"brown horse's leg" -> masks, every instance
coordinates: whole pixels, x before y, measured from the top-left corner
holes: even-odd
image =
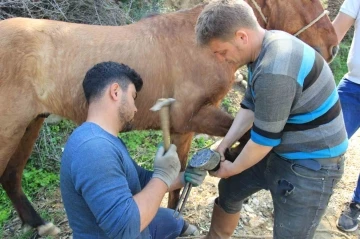
[[[225,136],[232,124],[234,118],[229,114],[216,107],[212,105],[207,105],[209,106],[202,107],[192,118],[190,122],[190,130],[197,133],[203,133],[214,136]]]
[[[23,170],[30,155],[34,144],[38,136],[41,127],[44,120],[44,118],[38,117],[32,121],[26,129],[25,133],[22,138],[16,150],[12,156],[1,178],[1,183],[4,189],[12,202],[20,217],[23,223],[37,229],[40,236],[48,235],[56,235],[60,230],[51,223],[46,224],[43,220],[37,213],[32,206],[23,192],[21,185],[22,176]]]
[[[194,133],[185,133],[183,134],[175,134],[171,135],[172,141],[177,147],[177,152],[180,160],[181,166],[181,171],[184,171],[187,162],[189,150],[190,150],[192,140]],[[180,193],[180,189],[169,192],[168,205],[169,208],[175,208],[178,202]]]

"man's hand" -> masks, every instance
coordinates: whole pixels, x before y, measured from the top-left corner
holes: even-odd
[[[188,165],[185,171],[181,180],[183,185],[187,184],[185,183],[191,183],[194,187],[198,186],[202,184],[207,174],[207,172],[206,170],[202,170],[192,167]]]
[[[181,167],[180,163],[176,149],[177,149],[175,145],[171,144],[167,152],[164,155],[164,147],[162,146],[159,148],[156,154],[154,162],[154,169],[153,178],[158,178],[160,179],[169,187],[178,175]]]
[[[234,165],[231,161],[225,160],[220,162],[220,167],[217,171],[213,172],[209,171],[209,173],[212,177],[213,176],[221,178],[227,178],[232,176],[238,173],[234,171]]]
[[[220,155],[220,160],[221,162],[225,161],[225,155],[224,155],[227,148],[227,147],[220,145],[214,150],[217,151]]]

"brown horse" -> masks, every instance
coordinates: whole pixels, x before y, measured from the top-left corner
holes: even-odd
[[[232,85],[236,69],[226,63],[219,63],[210,51],[196,46],[194,38],[194,28],[198,15],[205,6],[201,5],[188,10],[150,17],[130,25],[117,27],[76,24],[54,21],[17,18],[0,21],[0,182],[11,200],[23,223],[37,228],[40,235],[56,234],[57,228],[50,223],[46,224],[33,208],[21,188],[22,173],[46,114],[56,114],[72,120],[79,124],[86,119],[87,108],[82,88],[82,81],[87,70],[97,63],[104,61],[113,61],[125,63],[139,72],[144,80],[144,86],[136,101],[138,109],[133,125],[137,130],[159,129],[159,115],[149,110],[159,97],[174,97],[176,101],[171,108],[171,129],[173,143],[177,145],[180,159],[184,168],[194,132],[220,136],[225,136],[234,119],[217,107]],[[326,60],[330,61],[335,53],[337,38],[328,17],[321,14],[325,11],[318,0],[256,0],[249,0],[249,4],[253,7],[261,25],[267,29],[280,29],[293,34],[316,19],[315,23],[298,36],[319,51]],[[179,195],[179,190],[170,195],[169,206],[174,207]]]

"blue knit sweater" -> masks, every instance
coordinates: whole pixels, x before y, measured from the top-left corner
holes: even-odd
[[[104,238],[124,238],[128,239],[137,238],[150,238],[148,227],[140,233],[140,216],[138,207],[133,198],[148,182],[152,176],[152,172],[146,170],[138,166],[131,158],[124,144],[119,138],[115,137],[93,123],[86,122],[76,129],[69,138],[62,157],[61,166],[60,183],[62,196],[69,223],[73,231],[73,235],[74,239],[85,238],[83,239]]]

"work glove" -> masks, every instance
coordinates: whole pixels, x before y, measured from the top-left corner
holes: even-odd
[[[192,185],[196,187],[202,184],[207,174],[207,172],[206,170],[202,170],[192,167],[188,165],[185,171],[181,180],[184,185],[187,183],[191,183]]]
[[[167,152],[164,154],[165,150],[163,146],[161,145],[158,150],[155,157],[154,163],[154,167],[153,178],[157,178],[161,179],[169,188],[172,183],[177,177],[179,173],[181,167],[177,152],[176,151],[177,149],[175,145],[171,144]]]

